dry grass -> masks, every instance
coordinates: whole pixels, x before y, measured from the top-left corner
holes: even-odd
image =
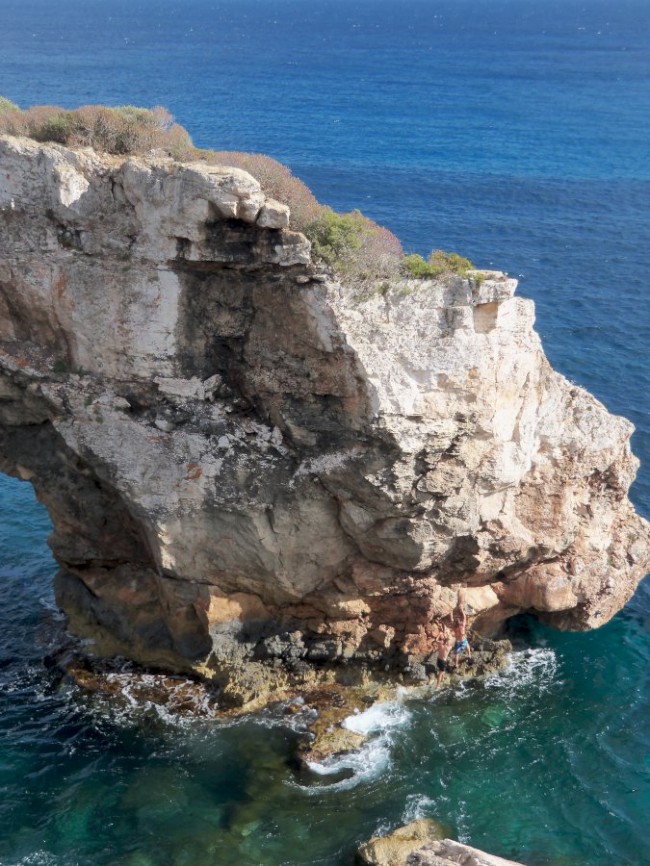
[[[89,146],[100,152],[125,155],[132,154],[146,154],[155,149],[181,159],[189,155],[193,149],[191,140],[186,130],[173,122],[173,118],[165,108],[157,107],[149,110],[128,106],[113,108],[102,106],[87,106],[73,110],[67,110],[52,106],[36,106],[25,111],[15,108],[0,109],[0,132],[25,136],[40,142],[52,142],[70,146]]]
[[[99,152],[121,155],[165,154],[181,161],[199,161],[244,169],[258,179],[265,193],[290,206],[292,227],[305,232],[313,241],[315,254],[356,284],[372,288],[381,280],[389,280],[397,276],[403,256],[401,244],[392,233],[356,211],[341,215],[320,204],[308,187],[285,166],[270,157],[258,154],[195,149],[187,131],[177,123],[165,108],[86,106],[71,110],[50,106],[37,106],[22,111],[7,99],[0,97],[0,132],[73,147],[90,147]]]

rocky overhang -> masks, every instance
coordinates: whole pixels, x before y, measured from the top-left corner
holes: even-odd
[[[638,465],[628,446],[633,426],[550,368],[534,328],[534,303],[515,295],[516,281],[499,272],[400,282],[362,296],[313,259],[305,236],[289,228],[289,208],[267,198],[256,180],[242,170],[157,158],[118,157],[0,136],[0,470],[31,482],[54,522],[50,545],[62,568],[55,587],[73,633],[93,639],[96,650],[179,671],[195,671],[227,686],[236,670],[249,672],[241,701],[286,677],[304,678],[327,666],[421,674],[443,619],[462,605],[476,634],[494,636],[512,615],[529,611],[559,629],[585,630],[603,625],[625,604],[650,566],[650,532],[626,497]]]

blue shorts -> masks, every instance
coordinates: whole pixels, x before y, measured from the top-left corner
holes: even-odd
[[[465,650],[469,648],[468,641],[466,638],[461,641],[456,641],[454,649],[454,654],[459,654]]]

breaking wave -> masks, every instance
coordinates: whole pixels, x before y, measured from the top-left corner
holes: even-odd
[[[326,785],[296,785],[309,793],[317,793],[349,790],[377,778],[389,769],[391,762],[391,750],[396,732],[406,727],[412,718],[410,712],[398,701],[374,704],[367,710],[353,714],[343,721],[342,725],[347,731],[369,737],[358,750],[329,758],[322,762],[308,762],[307,766],[313,774],[323,777],[345,776]]]
[[[504,669],[486,678],[484,685],[488,689],[497,689],[513,695],[522,691],[543,693],[558,683],[558,662],[556,654],[552,649],[541,647],[515,651],[509,656],[508,663]]]

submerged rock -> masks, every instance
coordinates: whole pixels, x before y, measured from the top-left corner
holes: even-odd
[[[287,209],[266,198],[256,179],[239,170],[163,159],[107,156],[5,136],[0,139],[0,470],[31,482],[53,518],[52,551],[62,567],[55,589],[72,631],[92,641],[95,651],[211,679],[225,703],[244,706],[297,683],[318,684],[331,669],[386,672],[417,682],[429,676],[440,621],[462,606],[476,635],[494,635],[509,617],[528,610],[561,630],[601,626],[628,600],[650,563],[648,525],[635,515],[626,495],[638,464],[628,448],[632,427],[550,368],[533,327],[533,303],[515,296],[516,281],[496,272],[398,284],[361,299],[311,260],[309,241],[287,227]]]

